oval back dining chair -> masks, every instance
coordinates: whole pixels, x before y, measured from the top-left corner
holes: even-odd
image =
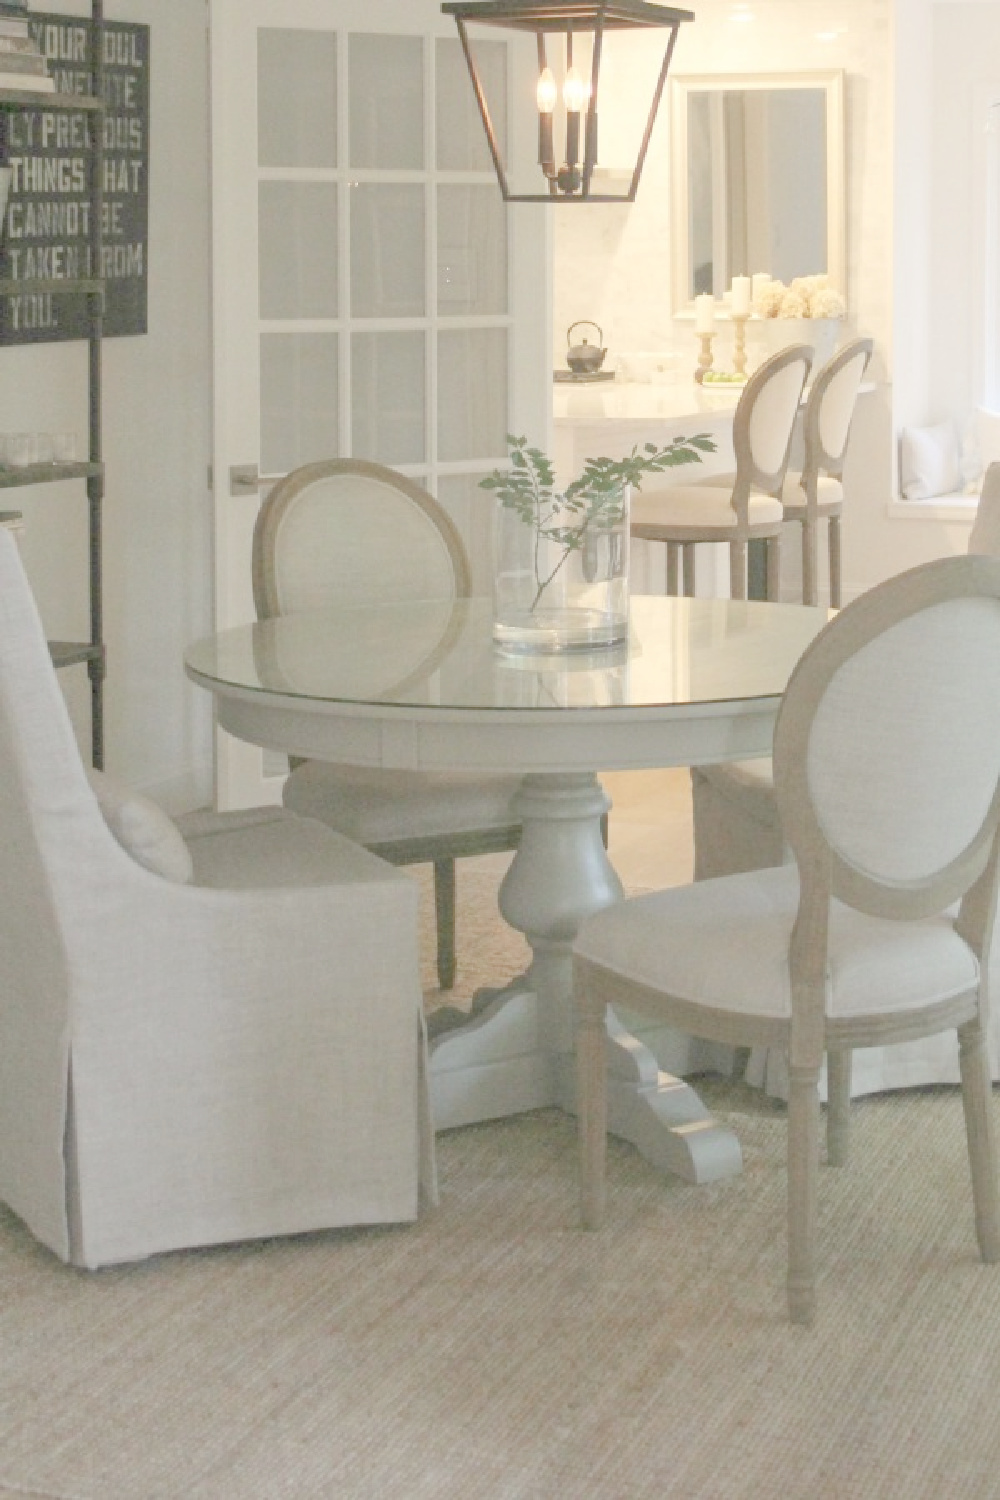
[[[260,508],[253,538],[253,585],[257,615],[262,619],[338,605],[462,599],[470,594],[470,570],[461,538],[446,512],[424,488],[385,466],[360,460],[340,459],[308,464],[293,471],[275,485]],[[517,776],[431,773],[310,762],[294,764],[282,793],[286,808],[320,820],[396,865],[431,862],[434,868],[438,977],[442,989],[452,988],[455,976],[455,861],[459,857],[516,849],[521,830],[510,805],[521,781]]]
[[[830,622],[801,657],[784,694],[774,736],[775,792],[796,863],[652,893],[609,906],[584,922],[574,946],[574,985],[580,1023],[578,1045],[583,1222],[595,1228],[603,1218],[606,1122],[605,1010],[611,1003],[711,1041],[785,1048],[789,1059],[788,1158],[788,1307],[793,1321],[811,1322],[815,1309],[815,1253],[819,1151],[819,1077],[824,1056],[956,1029],[979,1247],[984,1261],[1000,1259],[1000,1224],[992,1102],[985,1040],[988,1005],[987,961],[997,900],[1000,810],[1000,559],[971,556],[941,559],[897,576],[864,594]]]
[[[746,382],[733,417],[733,438],[736,466],[735,475],[713,482],[711,475],[702,483],[644,487],[632,502],[631,535],[636,539],[666,543],[668,565],[667,592],[677,593],[677,553],[683,556],[683,593],[693,595],[695,587],[694,549],[698,543],[728,543],[730,555],[730,590],[733,598],[747,597],[747,542],[762,539],[767,547],[767,598],[777,599],[779,590],[780,538],[784,512],[781,500],[795,421],[812,361],[812,352],[807,345],[791,345],[764,362]]]
[[[792,857],[782,826],[775,793],[772,760],[767,758],[691,767],[695,880],[702,880],[787,863]],[[895,1087],[954,1081],[954,1060],[935,1038],[885,1053],[872,1050],[864,1058],[863,1076],[853,1081],[861,1093]],[[1000,465],[999,461],[988,467],[967,552],[1000,557]],[[748,1081],[762,1084],[781,1096],[788,1090],[783,1059],[773,1052],[756,1054],[748,1073]],[[851,1058],[842,1057],[830,1082],[832,1111],[843,1119],[838,1129],[845,1137],[852,1084]]]
[[[874,340],[861,337],[846,344],[827,361],[811,382],[804,418],[804,463],[801,472],[788,471],[782,488],[784,519],[801,523],[802,557],[802,601],[809,605],[818,604],[817,565],[819,521],[826,519],[827,527],[831,607],[840,608],[842,595],[841,522],[843,507],[843,470],[858,393],[872,354]]]

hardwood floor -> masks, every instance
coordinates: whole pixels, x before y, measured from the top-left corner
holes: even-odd
[[[628,888],[657,888],[689,883],[693,876],[693,846],[690,777],[687,767],[673,769],[607,773],[601,779],[612,801],[609,831],[609,854],[622,880]]]

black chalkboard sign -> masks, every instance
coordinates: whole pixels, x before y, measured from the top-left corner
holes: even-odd
[[[88,153],[92,130],[99,128],[99,112],[45,108],[45,94],[39,94],[38,104],[4,112],[0,119],[4,135],[0,153],[13,174],[0,251],[0,278],[20,281],[93,277],[96,273],[91,264]],[[102,266],[106,294],[103,332],[107,337],[147,332],[150,34],[146,25],[108,21],[104,22],[104,190]],[[88,336],[86,294],[25,293],[0,296],[0,345],[64,341]],[[94,90],[90,69],[92,21],[32,10],[28,31],[47,58],[57,94],[90,94]]]

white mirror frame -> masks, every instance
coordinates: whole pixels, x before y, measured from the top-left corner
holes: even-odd
[[[734,90],[815,88],[825,91],[826,105],[827,268],[831,282],[846,298],[846,160],[843,70],[792,73],[672,76],[670,80],[672,160],[672,278],[674,315],[693,312],[689,246],[688,117],[688,97],[695,92]]]

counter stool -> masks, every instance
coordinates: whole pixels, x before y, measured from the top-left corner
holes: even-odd
[[[646,488],[633,499],[630,531],[634,538],[667,544],[667,590],[677,594],[678,555],[683,557],[683,594],[694,595],[694,547],[699,543],[728,542],[730,553],[730,584],[732,598],[747,598],[747,543],[753,539],[767,542],[767,598],[778,599],[781,529],[785,513],[782,498],[794,423],[812,362],[812,352],[807,345],[790,345],[765,361],[747,381],[734,414],[732,429],[737,471],[728,481]]]
[[[841,520],[843,505],[843,467],[859,388],[872,354],[873,340],[859,337],[835,353],[814,378],[808,397],[804,421],[805,459],[801,473],[787,472],[781,494],[785,519],[802,523],[802,600],[806,605],[817,605],[817,536],[819,520],[827,520],[831,607],[841,607]]]

